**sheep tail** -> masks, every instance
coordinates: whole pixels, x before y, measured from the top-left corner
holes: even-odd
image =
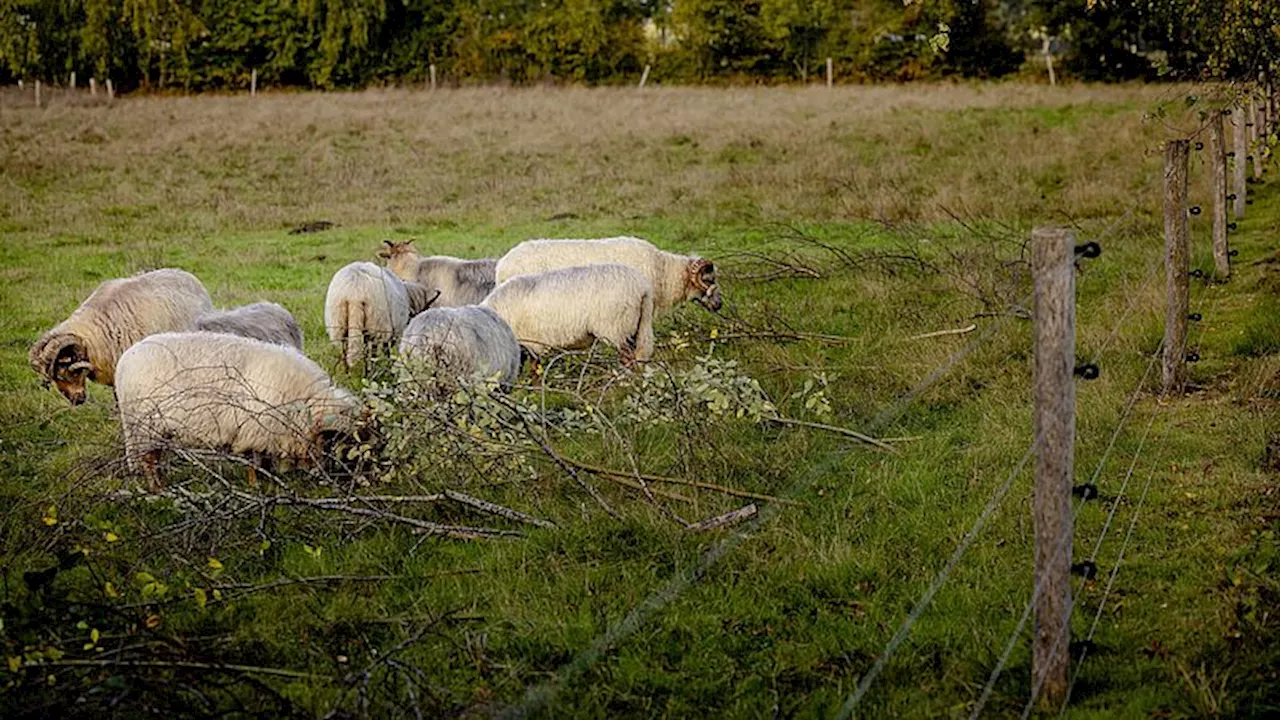
[[[654,302],[652,292],[646,292],[642,297],[637,329],[635,337],[635,359],[642,362],[648,362],[654,354],[655,342],[653,327],[653,312]]]

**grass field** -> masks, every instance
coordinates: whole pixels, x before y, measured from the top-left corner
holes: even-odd
[[[1075,637],[1087,636],[1123,544],[1125,550],[1067,713],[1071,717],[1263,717],[1280,709],[1280,492],[1280,262],[1275,255],[1280,196],[1269,176],[1231,239],[1239,254],[1231,284],[1193,284],[1195,363],[1186,397],[1160,399],[1146,367],[1163,334],[1160,143],[1197,126],[1187,87],[913,86],[836,89],[542,89],[121,99],[111,104],[60,103],[38,110],[0,93],[0,649],[0,714],[7,716],[446,716],[834,716],[1031,443],[1030,323],[1018,316],[1030,287],[1023,245],[1034,225],[1063,225],[1102,240],[1103,256],[1080,263],[1077,355],[1100,360],[1101,378],[1078,384],[1077,478],[1096,476],[1101,494],[1078,514],[1075,560],[1087,559],[1105,525],[1097,579],[1076,582]],[[171,265],[197,273],[220,306],[270,298],[287,306],[305,328],[308,353],[355,389],[322,336],[322,303],[329,276],[346,262],[371,258],[382,238],[414,238],[425,252],[473,257],[497,254],[524,238],[626,234],[717,260],[727,305],[719,318],[691,304],[659,322],[659,362],[679,379],[710,368],[755,379],[782,416],[900,439],[889,454],[835,432],[739,417],[694,403],[668,424],[628,418],[620,389],[589,409],[578,392],[555,404],[616,419],[619,433],[555,433],[559,455],[621,476],[578,471],[615,512],[609,515],[556,460],[535,451],[519,469],[466,466],[453,456],[422,472],[351,492],[402,496],[456,489],[556,523],[537,529],[441,506],[395,508],[408,517],[521,530],[522,538],[467,540],[416,535],[406,524],[276,506],[261,515],[187,527],[179,504],[119,499],[139,482],[122,471],[111,389],[93,386],[88,404],[75,408],[38,384],[25,350],[104,279]],[[859,717],[968,717],[1031,595],[1031,473],[1024,472],[858,707]],[[658,480],[654,502],[626,482],[634,470],[763,495],[761,521],[701,533],[680,526],[742,507],[748,497]],[[1028,695],[1030,630],[1025,629],[993,691],[986,716],[1018,715]],[[563,384],[603,388],[614,372],[602,364],[572,364]],[[1192,218],[1194,267],[1208,269],[1208,212]],[[210,472],[177,467],[175,484],[219,492]],[[306,498],[342,494],[295,472],[284,480]],[[1193,157],[1193,201],[1208,206],[1205,162]],[[937,383],[925,380],[971,342],[974,348]],[[337,224],[323,233],[289,234],[289,228],[318,219]],[[972,333],[911,338],[974,324]]]

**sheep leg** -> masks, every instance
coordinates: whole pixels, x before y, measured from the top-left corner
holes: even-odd
[[[160,453],[157,449],[140,454],[139,461],[146,483],[147,487],[150,492],[159,492],[163,487],[161,475],[159,468]]]

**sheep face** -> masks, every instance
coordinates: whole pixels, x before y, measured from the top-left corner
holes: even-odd
[[[87,398],[86,385],[87,381],[95,379],[94,371],[86,350],[79,338],[71,335],[61,335],[47,340],[33,348],[30,359],[33,367],[42,377],[46,386],[51,382],[72,405],[82,405]]]
[[[685,285],[686,289],[686,300],[696,301],[713,312],[718,312],[722,306],[722,299],[716,276],[715,266],[712,262],[699,258],[690,263],[687,272]]]
[[[388,268],[395,274],[403,279],[415,277],[417,273],[417,267],[420,256],[417,250],[413,246],[411,241],[400,242],[384,239],[382,248],[378,251],[377,256],[386,262]]]

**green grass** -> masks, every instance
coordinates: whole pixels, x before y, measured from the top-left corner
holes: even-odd
[[[881,454],[837,435],[722,418],[628,434],[642,470],[795,499],[745,534],[685,532],[637,492],[590,475],[621,516],[611,519],[554,463],[537,460],[533,479],[431,474],[419,486],[451,486],[558,523],[515,540],[422,539],[401,528],[279,509],[270,517],[156,539],[143,531],[180,517],[171,506],[102,502],[102,493],[138,481],[99,466],[120,456],[110,389],[97,387],[78,409],[37,385],[25,348],[104,279],[164,265],[196,272],[222,307],[266,298],[286,305],[305,328],[308,354],[333,369],[339,356],[321,337],[323,288],[338,266],[370,257],[383,237],[414,237],[434,254],[495,255],[525,237],[636,234],[720,260],[729,307],[722,319],[689,305],[658,324],[659,341],[692,340],[658,353],[677,372],[695,365],[716,330],[715,356],[738,361],[787,415],[862,430],[976,334],[909,340],[922,332],[993,323],[979,297],[1022,300],[1029,282],[1002,267],[1034,224],[1068,223],[1090,238],[1121,218],[1098,260],[1083,261],[1078,281],[1078,356],[1101,354],[1102,377],[1078,385],[1077,479],[1092,475],[1163,331],[1158,163],[1141,152],[1170,131],[1140,118],[1169,89],[970,87],[806,94],[783,90],[667,91],[647,101],[612,91],[459,92],[429,103],[419,94],[267,96],[251,107],[233,98],[141,99],[104,107],[4,111],[0,144],[0,392],[0,655],[61,648],[64,660],[131,657],[254,665],[337,679],[266,677],[214,689],[210,674],[178,669],[0,669],[0,706],[8,717],[97,707],[116,696],[136,715],[144,697],[162,714],[212,714],[182,688],[195,683],[219,708],[321,716],[336,707],[383,717],[410,715],[406,676],[426,715],[494,713],[552,682],[539,716],[832,716],[869,668],[1031,441],[1030,323],[1011,319],[943,379],[872,432],[910,439]],[[1187,396],[1159,400],[1148,381],[1098,478],[1103,497],[1080,510],[1075,559],[1087,558],[1152,416],[1151,429],[1098,558],[1100,578],[1076,584],[1075,637],[1086,635],[1144,485],[1152,481],[1067,715],[1071,717],[1267,716],[1279,705],[1276,465],[1280,359],[1274,229],[1280,219],[1280,195],[1269,178],[1231,240],[1240,252],[1231,284],[1193,286],[1198,354]],[[1024,473],[865,698],[861,717],[967,716],[1031,593],[1030,473]],[[593,662],[575,662],[634,608],[699,567],[725,541],[733,547]],[[1028,694],[1030,631],[1018,642],[985,715],[1016,715]],[[195,591],[293,578],[390,575],[390,579],[288,585],[199,608]],[[849,269],[796,233],[847,252],[919,252],[939,273],[871,263]],[[740,250],[794,255],[821,270],[821,279],[745,280],[759,269]],[[617,443],[585,435],[558,440],[565,455],[625,471],[627,454]],[[716,515],[747,501],[680,486],[662,486],[691,498],[661,502],[692,521]],[[733,338],[732,316],[775,329],[841,336],[844,341]],[[825,372],[833,415],[821,418],[789,396]],[[24,578],[78,547],[91,553],[37,593]],[[456,510],[405,511],[437,522],[500,523]],[[1194,220],[1194,266],[1208,269],[1206,213]],[[325,217],[340,225],[327,233],[288,235],[288,224]],[[143,595],[146,572],[167,586],[167,603]],[[411,494],[419,485],[376,483],[367,493]],[[598,112],[557,126],[561,105]],[[375,670],[363,707],[358,670]],[[404,673],[379,659],[395,648]],[[83,646],[98,627],[104,652]],[[59,509],[56,526],[41,521],[50,504]],[[1204,198],[1200,164],[1192,191]]]

